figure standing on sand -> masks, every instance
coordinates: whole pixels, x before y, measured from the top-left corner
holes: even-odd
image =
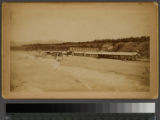
[[[63,59],[63,53],[62,52],[58,52],[57,54],[56,52],[56,56],[55,59],[59,62],[61,62]]]

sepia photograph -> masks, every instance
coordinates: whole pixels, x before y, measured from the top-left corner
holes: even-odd
[[[2,6],[2,81],[3,96],[6,98],[68,98],[117,98],[156,98],[158,94],[158,7],[156,3],[151,2],[115,3],[106,3],[63,3],[59,3],[4,3]]]

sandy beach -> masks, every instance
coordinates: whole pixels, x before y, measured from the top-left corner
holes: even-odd
[[[69,56],[63,56],[63,59],[61,61],[57,61],[53,56],[44,57],[36,56],[34,52],[15,51],[11,51],[11,92],[43,92],[66,91],[80,91],[85,92],[92,91],[92,92],[96,91],[115,92],[119,91],[120,92],[144,92],[149,90],[149,61],[126,61],[110,59],[101,59],[89,57]]]

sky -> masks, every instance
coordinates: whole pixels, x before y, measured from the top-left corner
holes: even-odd
[[[3,4],[3,27],[8,30],[7,34],[12,42],[25,42],[54,41],[56,40],[65,42],[69,42],[74,41],[74,42],[83,41],[89,41],[97,39],[112,39],[128,37],[148,36],[152,35],[155,28],[155,24],[157,17],[157,5],[153,3],[7,3]]]

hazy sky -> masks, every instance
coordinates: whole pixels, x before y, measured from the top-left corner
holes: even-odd
[[[150,36],[154,29],[154,25],[156,17],[156,11],[157,5],[150,3],[139,4],[141,3],[125,3],[127,4],[121,3],[97,3],[99,4],[93,3],[71,3],[73,4],[65,3],[21,3],[17,4],[11,3],[9,4],[4,4],[3,7],[4,14],[2,15],[6,17],[5,21],[10,31],[8,34],[10,37],[11,41],[22,42],[27,42],[43,40],[51,40],[74,41],[88,41],[96,39],[113,38],[119,38],[135,36],[141,36],[145,35]]]

